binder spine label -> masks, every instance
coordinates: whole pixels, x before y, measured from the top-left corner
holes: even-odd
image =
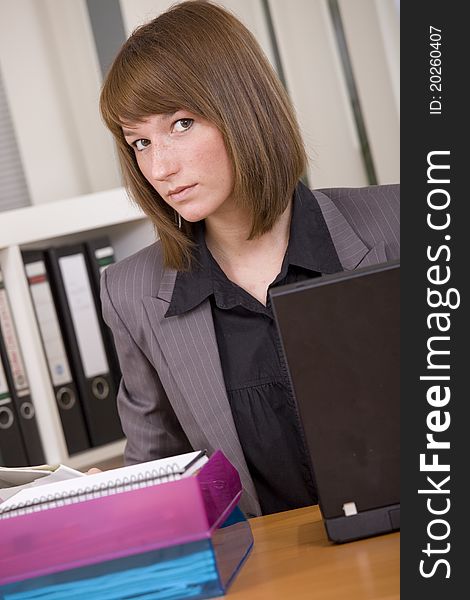
[[[8,300],[1,273],[0,274],[0,322],[11,370],[15,388],[19,397],[29,395],[29,386],[19,345]]]
[[[59,257],[59,264],[79,349],[84,371],[87,378],[92,378],[99,374],[108,373],[109,369],[94,300],[84,256],[82,253]]]
[[[25,268],[29,284],[39,326],[43,340],[44,347],[53,385],[55,387],[70,383],[72,379],[55,307],[49,283],[47,279],[45,263],[41,261],[26,264]]]
[[[9,390],[6,379],[6,376],[1,359],[0,360],[0,403],[2,400],[9,399],[10,395]]]
[[[105,270],[107,266],[114,263],[114,250],[112,246],[108,246],[96,249],[94,253],[97,263],[99,267],[99,273],[101,274]]]

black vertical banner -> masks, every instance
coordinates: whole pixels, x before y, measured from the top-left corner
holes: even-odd
[[[470,398],[464,379],[470,354],[467,342],[470,332],[468,321],[468,263],[470,232],[467,210],[469,191],[465,188],[464,179],[470,172],[470,154],[464,143],[469,136],[467,81],[470,31],[464,13],[465,3],[427,0],[424,2],[405,2],[401,3],[402,127],[402,239],[402,465],[401,594],[402,599],[450,599],[468,597],[467,574],[469,570],[464,543],[470,532],[468,503],[469,493],[463,483],[470,478],[469,459],[470,432],[463,411]]]

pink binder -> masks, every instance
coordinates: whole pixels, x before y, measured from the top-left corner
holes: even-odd
[[[221,452],[217,451],[195,476],[184,479],[10,518],[0,519],[0,597],[10,600],[33,599],[46,597],[94,600],[140,597],[159,599],[208,598],[224,594],[252,548],[253,540],[249,523],[237,506],[242,491],[239,474]]]

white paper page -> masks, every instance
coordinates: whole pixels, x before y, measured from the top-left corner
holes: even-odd
[[[0,468],[0,505],[3,506],[7,499],[17,495],[23,490],[34,488],[36,489],[40,486],[47,485],[71,479],[79,478],[86,475],[81,472],[64,465],[59,465],[52,472],[50,469],[28,468],[29,467],[15,469],[5,468]],[[1,484],[3,480],[4,485]]]
[[[61,332],[58,318],[49,282],[46,277],[46,269],[44,261],[37,261],[37,262],[26,264],[25,269],[29,280],[31,293],[35,307],[38,323],[42,337],[53,385],[57,387],[71,382],[72,378]]]

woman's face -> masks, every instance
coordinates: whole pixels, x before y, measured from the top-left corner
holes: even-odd
[[[125,125],[123,131],[127,143],[133,147],[139,168],[146,179],[165,201],[170,206],[189,222],[195,222],[220,213],[232,203],[232,195],[234,183],[233,169],[220,131],[208,121],[185,110],[179,110],[175,113],[153,115],[142,122]]]

